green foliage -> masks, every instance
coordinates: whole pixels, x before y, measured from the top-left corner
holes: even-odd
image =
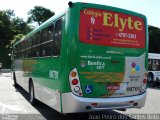
[[[9,17],[6,11],[0,11],[0,44],[1,44],[6,41],[3,41],[7,39],[7,38],[11,38],[12,34],[11,30],[12,32],[12,24],[10,20],[10,15]]]
[[[156,27],[150,26],[148,27],[149,35],[149,52],[152,53],[160,53],[160,29]]]
[[[30,30],[31,32],[31,29],[26,22],[22,21],[24,20],[20,18],[15,16],[14,11],[12,10],[8,10],[4,11],[0,11],[0,44],[9,44],[10,41],[9,40],[14,38],[11,38],[15,35],[20,34],[27,34]]]
[[[25,35],[21,34],[16,34],[18,35],[14,35],[12,40],[10,40],[10,44],[5,47],[7,48],[11,48],[13,45],[15,43],[19,40]]]
[[[10,57],[8,56],[11,51],[10,50],[11,45],[16,41],[21,38],[22,34],[26,34],[31,30],[27,23],[23,21],[24,20],[20,18],[15,16],[14,11],[12,10],[2,10],[4,11],[0,11],[0,53],[1,51],[0,58],[0,62],[2,62],[3,66],[3,68],[9,68],[10,66],[11,60],[10,62]]]
[[[0,44],[0,63],[2,63],[2,68],[7,68],[8,70],[11,66],[11,62],[9,54],[10,53],[9,49],[5,49],[7,48],[2,44]]]
[[[28,15],[30,15],[28,18],[28,23],[30,23],[37,22],[39,26],[41,24],[54,15],[55,13],[50,11],[50,10],[40,6],[35,6],[33,10],[32,8],[28,13]]]

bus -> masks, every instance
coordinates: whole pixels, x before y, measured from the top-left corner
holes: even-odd
[[[148,42],[147,21],[144,15],[134,12],[122,9],[104,5],[77,2],[75,3],[69,2],[69,8],[63,13],[52,17],[13,45],[12,58],[12,67],[14,83],[15,86],[19,85],[29,93],[29,102],[34,105],[37,99],[59,112],[64,114],[105,110],[110,109],[126,110],[128,108],[140,108],[145,105],[146,95],[147,67],[148,69]]]
[[[157,83],[158,81],[160,85],[160,55],[160,54],[156,53],[149,53],[148,56],[148,83],[153,83],[157,81]],[[160,87],[160,86],[159,84],[158,86]]]

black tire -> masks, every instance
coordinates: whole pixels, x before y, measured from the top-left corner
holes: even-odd
[[[14,86],[16,89],[18,86],[18,85],[16,81],[16,77],[14,72],[13,74]]]
[[[35,105],[36,103],[35,95],[33,82],[31,81],[29,84],[29,100],[30,104]]]

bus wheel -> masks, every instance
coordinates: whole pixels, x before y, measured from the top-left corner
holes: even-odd
[[[29,85],[29,102],[33,105],[35,105],[35,101],[34,88],[34,86],[32,80]]]
[[[13,75],[14,87],[17,88],[18,86],[17,82],[16,81],[16,77],[14,72]]]

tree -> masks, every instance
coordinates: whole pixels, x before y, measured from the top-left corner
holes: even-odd
[[[4,44],[2,43],[6,42],[6,39],[10,38],[12,33],[11,30],[12,32],[12,27],[11,29],[12,24],[10,20],[10,16],[8,15],[6,11],[0,11],[0,44]]]
[[[33,10],[32,8],[28,13],[28,15],[30,15],[28,18],[27,22],[30,23],[37,22],[39,26],[41,24],[54,15],[56,14],[50,10],[40,6],[35,6]]]
[[[10,40],[10,44],[7,45],[6,48],[11,48],[13,45],[15,43],[19,40],[25,35],[21,34],[16,34],[18,35],[14,35],[12,40]]]
[[[14,17],[12,21],[14,28],[13,29],[15,34],[13,35],[22,34],[26,34],[32,30],[30,26],[21,18],[17,17],[15,17],[15,19]]]
[[[31,32],[31,29],[26,22],[22,21],[24,20],[20,18],[15,16],[14,11],[12,10],[2,10],[4,11],[0,11],[0,44],[9,44],[10,41],[8,41],[14,38],[11,38],[15,35],[20,34],[27,34],[30,30]]]
[[[152,53],[160,53],[160,29],[156,27],[152,26],[150,26],[148,27],[149,39],[149,52]]]
[[[2,63],[4,68],[10,68],[10,64],[11,62],[10,57],[7,55],[10,53],[10,49],[9,49],[14,42],[18,40],[20,40],[21,36],[24,36],[21,34],[26,34],[31,30],[27,23],[20,18],[15,16],[14,11],[12,10],[2,10],[4,11],[0,11],[0,49],[1,53],[0,56],[0,60]],[[9,48],[6,48],[7,47]]]

